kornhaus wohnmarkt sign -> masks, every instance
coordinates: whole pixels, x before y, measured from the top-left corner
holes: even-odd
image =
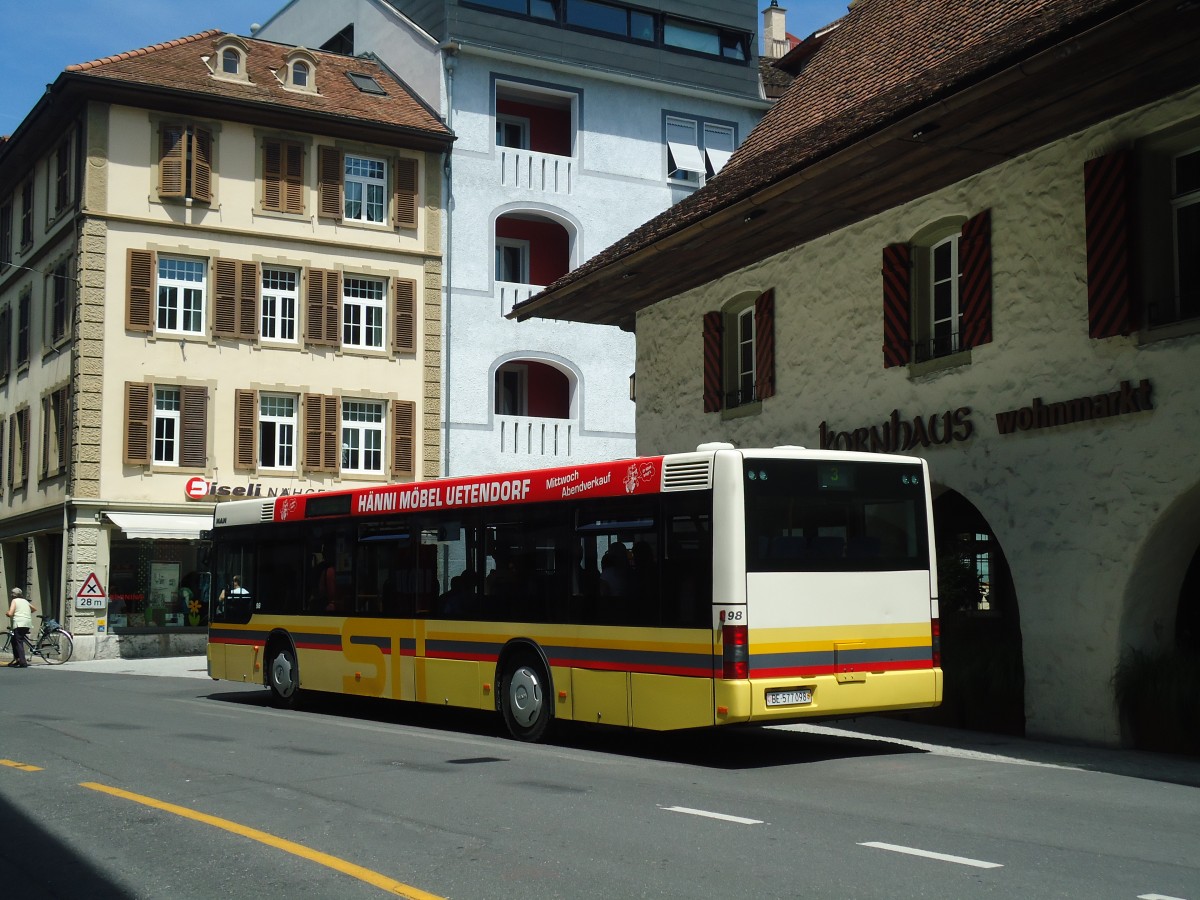
[[[820,448],[868,452],[903,453],[917,448],[967,441],[975,431],[971,407],[959,407],[944,412],[909,418],[894,409],[886,422],[848,430],[837,430],[824,421],[820,423]],[[1004,436],[1026,431],[1057,427],[1153,410],[1153,387],[1150,379],[1141,379],[1136,386],[1130,380],[1122,381],[1117,390],[1048,403],[1036,396],[1028,406],[996,413],[997,433]]]

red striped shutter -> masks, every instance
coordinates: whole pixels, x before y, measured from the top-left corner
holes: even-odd
[[[705,313],[703,317],[703,394],[704,412],[715,412],[722,410],[723,384],[722,353],[723,316],[720,311]]]
[[[760,401],[775,395],[775,329],[774,292],[772,288],[757,296],[755,303],[755,386],[756,399]]]
[[[959,245],[960,275],[960,307],[962,314],[962,334],[960,338],[960,349],[969,349],[992,341],[992,307],[990,217],[990,210],[985,210],[967,221],[964,225]]]
[[[1089,337],[1096,339],[1130,334],[1134,329],[1134,295],[1132,273],[1132,205],[1130,196],[1132,156],[1127,149],[1085,163],[1084,172]]]
[[[884,333],[883,352],[885,368],[909,364],[911,357],[911,249],[907,242],[887,245],[883,251],[882,275],[883,279],[883,315]]]

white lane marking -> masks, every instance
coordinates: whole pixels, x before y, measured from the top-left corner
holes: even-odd
[[[666,811],[670,811],[736,823],[749,825],[758,824],[764,824],[763,820],[758,820],[714,812],[676,806],[660,807]]]
[[[960,864],[984,869],[1001,868],[1003,864],[984,861],[963,857],[945,854],[881,842],[861,842],[859,846],[871,847],[921,857]]]
[[[1183,898],[1178,898],[1166,895],[1157,894],[1156,892],[1151,894],[1144,894],[1138,896],[1137,900],[1183,900]]]

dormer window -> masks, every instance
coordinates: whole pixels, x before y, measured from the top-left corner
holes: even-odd
[[[213,77],[225,80],[234,80],[248,83],[249,79],[247,68],[248,50],[245,44],[234,36],[226,36],[216,47],[215,59],[205,57]]]
[[[317,60],[313,55],[303,48],[296,48],[287,55],[285,63],[285,77],[279,78],[286,88],[309,93],[317,93],[316,78]]]

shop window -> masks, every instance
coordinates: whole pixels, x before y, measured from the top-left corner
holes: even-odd
[[[110,626],[118,633],[134,630],[199,628],[207,626],[212,595],[211,580],[206,564],[206,545],[199,541],[156,539],[128,539],[115,532],[110,543],[109,603],[108,616]]]
[[[204,204],[212,202],[213,152],[214,147],[211,129],[191,124],[176,123],[162,125],[159,134],[158,176],[158,195],[165,199],[185,199]]]
[[[884,367],[890,367],[948,357],[992,341],[991,235],[990,210],[986,210],[969,219],[950,218],[930,226],[905,243],[890,245],[883,250],[884,344]]]
[[[397,229],[411,229],[417,226],[419,164],[415,158],[397,157],[389,162],[380,158],[343,152],[335,147],[325,146],[320,148],[318,158],[318,215],[341,222],[355,222],[367,224],[386,224],[388,208],[387,192],[390,179],[391,197],[391,225]]]
[[[748,294],[730,301],[724,309],[707,313],[703,316],[703,392],[705,413],[751,406],[775,394],[775,327],[774,290],[769,290],[758,295]]]

